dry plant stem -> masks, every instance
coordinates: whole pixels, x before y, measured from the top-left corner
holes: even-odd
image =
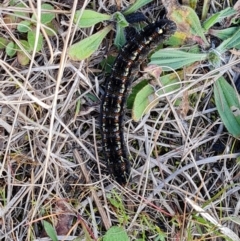
[[[172,185],[168,183],[173,180],[180,174],[191,168],[195,167],[196,165],[198,166],[206,164],[214,163],[219,160],[221,159],[230,158],[228,159],[236,158],[240,156],[240,153],[236,153],[238,154],[230,154],[218,156],[207,158],[203,160],[196,161],[196,163],[191,163],[178,170],[171,175],[167,178],[159,185],[158,185],[150,195],[146,199],[142,198],[141,201],[143,200],[145,202],[142,202],[137,211],[137,213],[139,213],[148,205],[148,203],[152,201],[155,195],[162,191],[162,190],[166,184],[167,185],[171,186]],[[195,198],[195,194],[187,193],[185,194],[191,196],[194,198]],[[128,229],[129,230],[130,230],[133,224],[133,221],[132,221]],[[136,214],[134,218],[136,219]]]
[[[43,173],[42,180],[42,182],[37,200],[36,199],[36,204],[32,214],[31,221],[33,221],[33,219],[38,211],[39,205],[41,198],[41,194],[42,194],[46,178],[47,170],[51,152],[51,142],[53,135],[55,115],[56,114],[57,104],[58,94],[62,77],[63,76],[64,66],[66,62],[67,54],[66,56],[69,41],[71,34],[71,27],[73,24],[74,14],[76,10],[77,5],[77,1],[75,0],[73,4],[72,12],[70,21],[69,22],[69,26],[68,33],[66,37],[66,41],[64,44],[62,53],[60,61],[59,69],[56,84],[56,88],[54,98],[52,104],[52,109],[50,122],[49,133],[48,139],[49,139],[47,146],[47,151],[46,156]],[[30,238],[31,234],[30,228],[28,231],[28,235]],[[38,9],[40,5],[41,7],[41,1],[38,1]]]
[[[111,226],[111,223],[106,214],[96,192],[93,185],[94,185],[91,180],[89,176],[89,173],[86,168],[85,163],[82,159],[80,155],[79,154],[76,149],[73,152],[80,165],[80,167],[86,180],[87,185],[88,184],[91,184],[93,187],[90,187],[90,188],[92,195],[97,207],[100,214],[102,218],[103,223],[107,231]]]

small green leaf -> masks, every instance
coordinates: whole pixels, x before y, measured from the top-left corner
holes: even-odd
[[[110,228],[104,236],[103,239],[103,241],[129,241],[130,239],[127,234],[126,230],[121,227],[114,226]]]
[[[31,30],[30,25],[31,27],[31,22],[26,20],[19,22],[17,28],[19,32],[24,33],[29,32],[27,31]]]
[[[214,49],[210,49],[208,54],[208,58],[207,58],[208,60],[211,64],[212,65],[215,67],[220,67],[222,61],[221,57],[221,53],[220,55],[219,52]]]
[[[43,45],[43,37],[41,33],[39,33],[38,37],[40,38],[36,39],[36,31],[32,30],[34,31],[29,31],[27,35],[29,45],[31,50],[35,49],[34,48],[35,42],[38,41],[37,44],[37,46],[36,51],[38,52],[42,49]]]
[[[48,4],[42,4],[41,7],[41,23],[44,24],[50,23],[55,17],[55,14],[50,10],[54,10],[54,7],[52,5]],[[34,14],[32,17],[32,21],[36,22],[36,18]],[[45,10],[49,10],[50,11],[45,11]]]
[[[117,24],[116,29],[116,35],[114,41],[114,45],[119,49],[125,44],[126,40],[124,30],[124,28],[119,25],[120,24]]]
[[[158,65],[162,67],[164,71],[170,71],[171,69],[170,68],[175,70],[191,64],[197,61],[202,61],[206,59],[207,59],[207,53],[194,53],[173,49],[161,49],[153,54],[151,57],[151,62],[148,64],[154,64]],[[165,66],[171,67],[169,68],[166,68]]]
[[[127,99],[127,107],[128,109],[132,109],[133,108],[134,100],[135,99],[138,92],[144,87],[148,84],[148,81],[146,80],[144,80],[142,81],[133,87],[130,94],[129,95]]]
[[[227,51],[229,49],[233,48],[240,49],[240,30],[238,27],[238,31],[236,31],[234,35],[231,37],[223,41],[216,49],[219,53],[223,53]]]
[[[110,74],[112,71],[112,67],[114,62],[116,58],[114,56],[110,55],[108,56],[107,57],[107,58],[102,60],[100,64],[102,69],[102,71],[103,69],[105,73]]]
[[[53,240],[51,241],[58,241],[57,235],[55,230],[52,225],[48,222],[44,220],[43,219],[43,223],[44,229],[49,237]]]
[[[25,40],[19,40],[20,43],[22,47],[25,51],[30,52],[31,51],[29,45],[29,43]],[[16,46],[17,51],[21,51],[23,50],[19,47],[21,46]]]
[[[137,122],[138,121],[140,120],[147,110],[147,108],[151,101],[149,98],[150,95],[154,93],[154,89],[153,86],[149,85],[146,85],[138,92],[134,101],[132,112],[132,116],[133,120]]]
[[[229,38],[233,36],[239,28],[240,27],[229,27],[231,28],[221,29],[211,29],[207,32],[211,35],[216,36],[216,37],[221,39],[222,40],[228,39]]]
[[[129,24],[126,20],[123,14],[119,12],[117,12],[114,14],[114,18],[115,18],[117,22],[116,29],[116,36],[114,40],[114,45],[119,49],[124,45],[126,41],[124,29],[125,29],[125,27],[129,26]]]
[[[55,17],[55,14],[50,11],[55,9],[54,8],[52,5],[46,3],[45,5],[45,3],[41,5],[42,11],[43,13],[41,15],[41,23],[44,24],[50,23]],[[46,10],[51,10],[47,12],[45,12],[43,11]]]
[[[9,57],[13,57],[16,53],[16,47],[15,43],[11,41],[11,42],[8,43],[6,47],[6,52]]]
[[[83,10],[85,11],[78,10],[80,11],[76,11],[74,18],[74,22],[78,27],[85,28],[93,26],[98,23],[106,20],[110,20],[111,18],[111,16],[106,14],[99,13],[91,10]],[[79,19],[80,14],[82,14],[80,20]]]
[[[227,81],[222,77],[221,77],[215,82],[214,87],[214,89],[215,103],[220,116],[223,122],[227,129],[233,136],[237,138],[240,137],[240,106],[239,97],[237,93]]]
[[[224,18],[229,17],[237,13],[237,11],[230,7],[229,7],[225,9],[212,15],[203,23],[203,27],[206,31],[207,30],[212,27],[215,23],[221,22]]]
[[[18,17],[25,17],[23,18],[29,17],[29,13],[26,11],[14,11],[14,15]],[[27,8],[28,7],[24,4],[22,3],[18,3],[15,5],[15,9],[17,9],[17,10],[22,8],[26,10]]]
[[[97,50],[103,39],[108,33],[112,28],[111,24],[100,31],[85,39],[79,42],[74,44],[68,49],[69,58],[75,61],[83,60],[83,59],[87,58]]]
[[[0,37],[0,49],[2,49],[6,48],[7,44],[8,44],[8,40],[2,37]]]
[[[56,36],[57,34],[57,27],[52,23],[54,22],[51,22],[47,24],[44,26],[44,28],[48,36],[53,37],[51,36]]]
[[[138,0],[126,10],[122,13],[125,15],[127,15],[135,12],[140,8],[145,5],[153,1],[154,0]]]

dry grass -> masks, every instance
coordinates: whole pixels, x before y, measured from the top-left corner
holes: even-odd
[[[126,228],[130,240],[157,240],[161,237],[165,240],[226,240],[219,227],[212,225],[205,217],[200,215],[196,205],[202,208],[220,224],[228,228],[240,237],[239,220],[240,207],[239,188],[239,165],[236,160],[239,155],[239,141],[228,134],[220,120],[213,101],[213,83],[222,67],[209,73],[200,63],[187,72],[180,92],[161,98],[158,105],[139,123],[132,122],[129,110],[126,114],[125,133],[127,147],[131,155],[132,171],[132,182],[124,188],[119,186],[109,177],[103,158],[99,128],[99,101],[103,91],[104,78],[99,65],[109,52],[112,39],[106,39],[97,52],[85,61],[75,62],[68,60],[67,49],[72,43],[91,35],[97,29],[91,28],[78,30],[73,23],[73,13],[78,1],[74,1],[73,6],[69,7],[72,3],[54,3],[57,31],[56,36],[47,39],[41,52],[33,52],[30,56],[31,63],[24,67],[20,65],[15,57],[11,58],[6,55],[5,51],[1,51],[0,69],[1,73],[0,90],[1,115],[0,120],[1,146],[0,179],[0,239],[5,241],[16,240],[45,240],[46,233],[43,227],[43,220],[50,222],[59,236],[59,240],[72,240],[77,236],[82,240],[96,240],[104,235],[109,226],[120,224]],[[1,11],[1,36],[18,40],[17,29],[3,21],[3,17],[12,13],[13,8],[6,2]],[[239,60],[237,55],[230,59],[228,77],[233,78],[233,68]],[[100,6],[96,3],[95,10],[106,12],[115,1]],[[173,102],[181,98],[182,103],[181,107],[176,107]],[[33,12],[32,6],[27,2],[29,14]],[[129,5],[124,2],[121,7]],[[88,3],[84,1],[83,8]]]

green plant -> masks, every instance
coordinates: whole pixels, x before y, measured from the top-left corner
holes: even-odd
[[[12,5],[25,10],[24,12],[15,11],[13,15],[5,15],[5,21],[11,21],[11,26],[16,29],[19,33],[19,38],[11,40],[10,41],[4,38],[0,38],[0,48],[3,49],[5,48],[6,52],[9,57],[12,57],[16,55],[18,60],[21,65],[25,65],[29,64],[30,60],[30,55],[28,55],[34,51],[37,52],[41,51],[44,42],[44,38],[42,32],[38,30],[37,25],[41,23],[41,26],[48,35],[51,36],[55,34],[55,31],[53,26],[52,21],[55,17],[55,14],[51,12],[54,9],[52,5],[48,4],[41,4],[41,15],[37,18],[35,14],[31,15],[27,12],[27,8],[23,3],[17,4],[13,1]]]
[[[111,20],[116,21],[116,34],[114,44],[119,48],[125,43],[125,39],[124,30],[129,24],[124,17],[127,15],[136,12],[138,9],[152,1],[153,0],[137,0],[132,6],[122,13],[120,12],[116,12],[112,15],[104,14],[99,13],[92,10],[81,10],[77,11],[75,15],[74,22],[77,26],[81,28],[92,27],[101,22]],[[102,41],[111,30],[113,30],[113,25],[109,23],[109,25],[98,32],[76,43],[69,47],[68,52],[69,57],[75,61],[79,61],[87,58],[93,54],[99,47]]]

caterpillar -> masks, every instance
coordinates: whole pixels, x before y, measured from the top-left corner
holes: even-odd
[[[132,82],[138,73],[140,65],[147,57],[150,52],[160,43],[164,41],[176,31],[176,24],[169,20],[160,20],[146,26],[143,30],[137,33],[123,46],[115,60],[110,77],[107,78],[105,88],[105,92],[102,97],[100,108],[100,123],[103,151],[108,167],[111,174],[120,185],[125,185],[130,177],[130,172],[131,168],[124,140],[123,123],[125,104],[129,88]]]

